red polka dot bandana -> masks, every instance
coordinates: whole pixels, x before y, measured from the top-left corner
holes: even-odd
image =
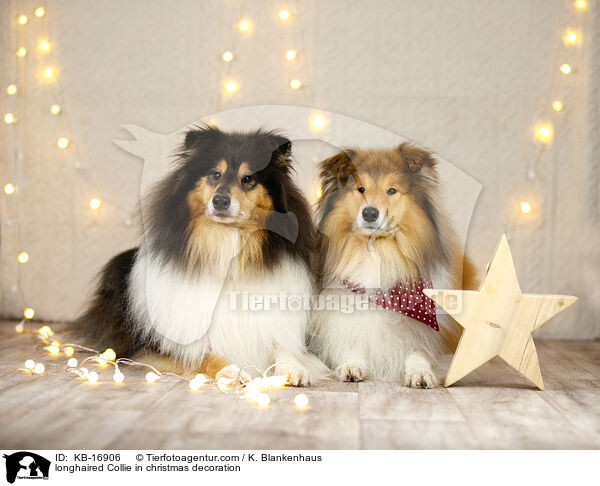
[[[391,288],[386,290],[376,289],[368,294],[369,301],[374,303],[383,308],[401,313],[411,318],[421,322],[439,332],[439,327],[436,316],[435,302],[423,293],[423,289],[428,288],[434,288],[430,279],[422,278],[405,282],[398,282]],[[344,287],[355,293],[362,294],[367,294],[367,290],[359,285],[352,282],[344,278],[341,282]]]

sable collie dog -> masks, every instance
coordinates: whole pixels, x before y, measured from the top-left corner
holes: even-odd
[[[319,228],[323,234],[319,275],[322,296],[352,303],[350,307],[322,310],[314,313],[310,347],[329,365],[340,380],[359,381],[369,377],[386,380],[399,380],[409,387],[429,388],[438,384],[434,367],[441,352],[456,345],[458,326],[446,315],[436,316],[434,303],[422,293],[423,288],[461,288],[463,258],[448,218],[439,206],[437,194],[439,184],[435,158],[430,152],[408,143],[389,150],[345,150],[320,163],[322,196],[319,202],[320,219]],[[464,276],[472,278],[472,271],[469,266]]]
[[[244,308],[239,296],[312,295],[309,256],[314,240],[314,230],[307,202],[291,178],[291,141],[273,132],[227,133],[211,126],[188,131],[171,174],[156,185],[142,209],[143,241],[139,247],[117,255],[104,268],[94,300],[79,321],[80,327],[93,342],[114,348],[119,356],[167,357],[158,366],[179,366],[190,372],[202,371],[213,377],[250,379],[255,371],[279,363],[273,372],[286,376],[291,385],[307,385],[326,369],[317,358],[307,353],[305,344],[309,309],[292,310],[277,303],[259,310]]]

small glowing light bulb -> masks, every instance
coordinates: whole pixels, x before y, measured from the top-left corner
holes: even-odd
[[[159,379],[159,375],[151,371],[146,374],[145,378],[148,383],[154,383]]]
[[[44,373],[45,369],[45,365],[42,363],[36,363],[34,368],[33,371],[33,372],[37,374],[41,374]]]
[[[13,95],[17,93],[17,88],[15,84],[12,84],[8,86],[6,91],[8,95]]]
[[[15,191],[15,187],[13,184],[9,183],[4,186],[4,192],[8,195],[12,195]]]
[[[44,7],[38,7],[37,9],[36,7],[35,13],[36,17],[40,18],[44,16],[45,15],[45,11]]]
[[[564,74],[566,75],[571,73],[572,69],[570,65],[565,63],[560,66],[560,71]]]
[[[7,113],[4,117],[4,122],[7,124],[11,124],[16,122],[16,119],[12,113]]]
[[[123,373],[118,370],[116,370],[113,376],[113,381],[116,383],[123,383],[125,379],[125,377]]]
[[[302,84],[299,79],[293,79],[290,83],[290,87],[295,90],[301,88]]]
[[[196,375],[194,379],[195,380],[201,384],[205,384],[208,380],[207,378],[204,374],[200,373]]]
[[[102,355],[106,360],[113,361],[116,359],[116,355],[115,351],[111,348],[107,348]]]
[[[38,332],[45,337],[52,336],[53,334],[53,332],[49,326],[42,326],[44,327],[40,328]]]
[[[70,368],[76,368],[78,364],[78,360],[75,358],[70,358],[67,363],[67,366]]]
[[[219,389],[223,391],[224,390],[233,382],[233,380],[225,377],[220,377],[217,381],[217,385]]]
[[[257,396],[260,394],[259,390],[255,388],[245,388],[243,396],[244,398],[256,401]]]
[[[61,111],[61,107],[57,104],[53,104],[50,108],[50,113],[54,115],[56,115],[60,113]]]
[[[531,212],[532,208],[531,204],[529,202],[523,201],[520,204],[520,209],[522,213],[526,214]]]
[[[321,187],[317,188],[315,193],[318,200],[319,199],[322,197],[323,193],[323,191]]]
[[[539,134],[542,138],[546,138],[550,136],[550,129],[547,127],[541,127],[539,130]]]
[[[231,51],[227,51],[222,54],[222,59],[226,62],[230,62],[234,59],[234,55]]]
[[[569,44],[574,44],[577,40],[577,35],[573,32],[567,32],[565,36],[565,42]]]
[[[18,16],[17,20],[20,25],[24,25],[27,24],[28,20],[28,18],[27,16],[23,14]]]
[[[43,72],[43,76],[47,79],[51,79],[54,77],[55,73],[53,69],[51,68],[46,68]]]
[[[193,379],[189,382],[189,387],[190,389],[195,391],[199,390],[202,385],[199,380]]]
[[[26,48],[22,47],[19,47],[16,52],[16,54],[18,57],[22,57],[26,56],[27,52]]]
[[[98,210],[101,206],[101,200],[96,198],[92,198],[94,199],[91,199],[89,205],[92,210]]]
[[[532,208],[531,204],[529,202],[523,201],[520,204],[520,209],[522,213],[526,214],[531,212]]]
[[[239,23],[239,27],[241,31],[248,31],[250,28],[250,23],[247,21],[244,20]]]
[[[24,311],[24,317],[28,319],[32,319],[33,318],[35,314],[34,309],[30,308],[26,308]]]
[[[42,40],[38,45],[39,49],[43,51],[47,51],[50,49],[51,45],[49,41],[47,40]]]
[[[257,395],[255,399],[257,404],[261,407],[265,407],[268,406],[271,400],[268,394],[264,393],[261,393]]]
[[[252,389],[257,390],[264,389],[269,387],[269,384],[266,379],[262,378],[256,378],[246,384],[246,389]]]
[[[279,375],[274,375],[269,378],[269,383],[271,387],[277,388],[285,386],[287,384],[287,380],[285,376]]]
[[[58,346],[50,345],[52,346],[48,346],[47,349],[52,355],[58,355],[60,351],[60,349]]]
[[[60,346],[61,343],[59,341],[55,340],[54,339],[51,343],[51,345],[56,346]]]
[[[541,125],[537,130],[537,139],[543,142],[548,142],[551,140],[552,136],[552,127],[549,125]]]
[[[24,322],[22,321],[16,325],[15,326],[15,331],[20,334],[21,333],[23,333],[24,329]]]
[[[34,370],[35,365],[35,361],[31,359],[27,359],[24,364],[25,368],[29,369],[30,370]]]
[[[563,104],[561,101],[557,100],[552,103],[552,107],[554,111],[561,111],[563,108]]]
[[[297,394],[294,400],[295,405],[299,408],[304,408],[308,405],[309,401],[307,395],[303,394]]]
[[[231,93],[236,91],[238,88],[238,86],[236,82],[232,81],[228,81],[227,83],[226,81],[225,87],[226,91]]]
[[[19,253],[18,256],[18,261],[21,263],[26,263],[29,261],[29,257],[28,253],[23,251],[24,252]]]
[[[320,115],[316,115],[312,118],[311,122],[312,126],[316,128],[321,128],[324,126],[325,122],[324,117]]]
[[[290,17],[290,13],[286,10],[281,10],[279,13],[279,15],[280,19],[285,20],[286,20]]]
[[[585,0],[577,0],[575,3],[576,8],[582,10],[586,8],[587,4]]]
[[[293,50],[288,50],[287,52],[286,50],[285,56],[288,60],[292,61],[293,60],[297,57],[297,51]]]
[[[62,149],[64,149],[68,146],[70,142],[68,138],[60,137],[57,142],[57,146]]]
[[[94,383],[98,382],[99,378],[99,376],[97,372],[93,371],[87,374],[87,378],[90,383]]]
[[[74,348],[70,346],[69,346],[64,349],[64,354],[68,357],[69,357],[73,356],[74,352]]]

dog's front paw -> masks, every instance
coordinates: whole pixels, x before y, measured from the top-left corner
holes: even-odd
[[[224,367],[216,374],[215,379],[217,381],[221,378],[223,378],[243,383],[248,382],[252,380],[252,375],[245,370],[241,370],[240,366],[233,364]]]
[[[439,384],[439,383],[435,375],[431,370],[427,369],[428,370],[410,370],[405,373],[404,384],[405,386],[413,388],[424,388],[429,389],[434,387]]]
[[[342,381],[355,382],[363,381],[366,375],[362,368],[358,365],[350,364],[342,364],[336,368],[334,372],[337,377]]]
[[[292,386],[309,386],[312,380],[311,372],[306,368],[300,365],[289,365],[283,364],[275,367],[274,374],[277,375],[281,375],[285,377],[288,384]]]

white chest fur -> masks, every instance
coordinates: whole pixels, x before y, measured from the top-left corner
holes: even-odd
[[[142,248],[132,270],[130,282],[130,301],[137,325],[144,335],[152,337],[162,351],[176,357],[189,364],[197,364],[207,352],[215,353],[238,365],[254,365],[262,369],[271,364],[275,351],[279,348],[302,351],[304,347],[304,341],[309,312],[304,306],[289,306],[290,300],[296,302],[298,298],[307,299],[311,293],[310,277],[304,265],[289,258],[284,258],[277,267],[268,272],[233,278],[227,273],[220,277],[206,273],[190,276],[168,263],[162,263]]]

